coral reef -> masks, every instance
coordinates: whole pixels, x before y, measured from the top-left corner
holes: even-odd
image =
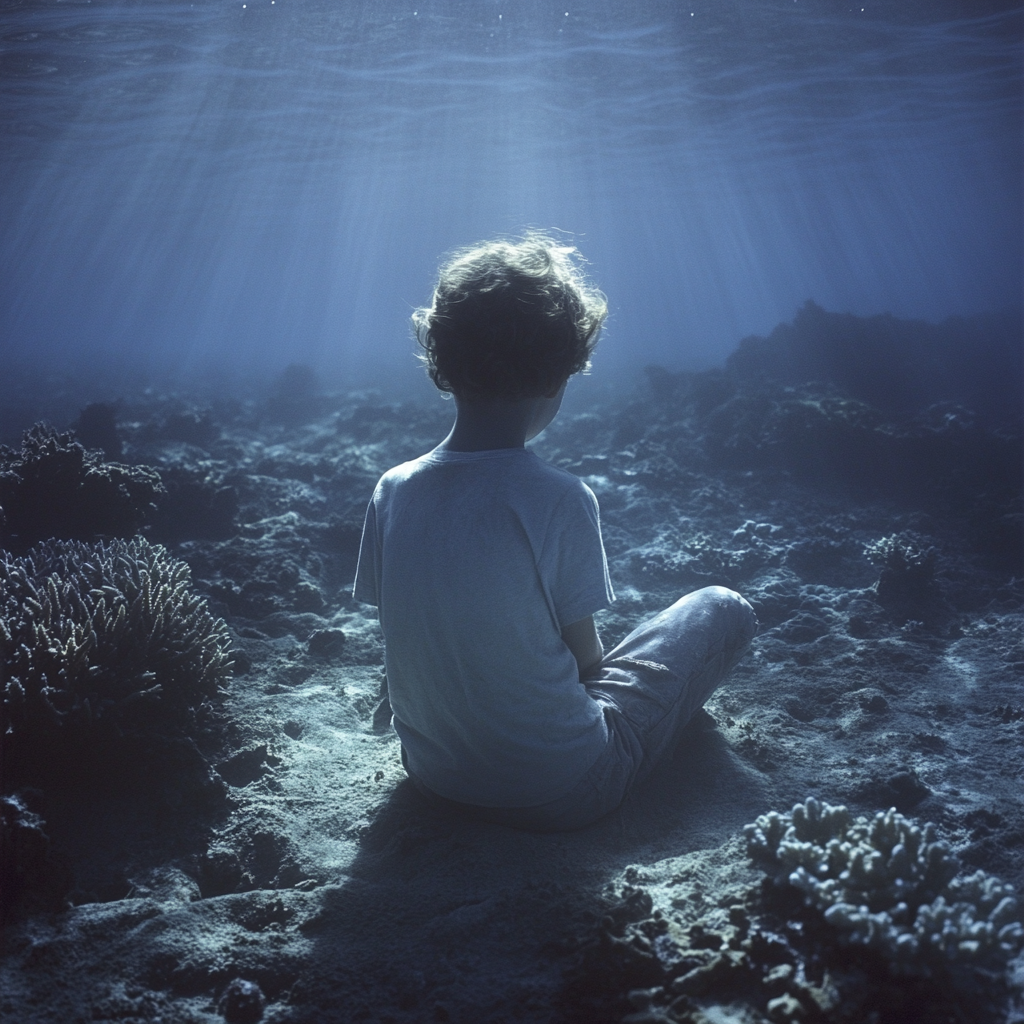
[[[771,812],[745,828],[750,857],[765,862],[777,879],[803,892],[808,905],[818,910],[843,940],[875,949],[902,972],[930,973],[935,956],[1001,967],[1024,947],[1020,907],[1011,887],[980,871],[966,877],[956,877],[959,866],[946,844],[936,839],[933,826],[919,827],[893,809],[870,818],[852,818],[844,806],[830,806],[811,798],[786,813]]]
[[[450,427],[451,405],[399,405],[369,393],[323,397],[323,413],[278,423],[262,395],[218,396],[216,403],[156,392],[117,405],[126,460],[155,467],[167,490],[145,534],[189,562],[194,586],[229,623],[240,650],[228,698],[179,741],[129,733],[97,771],[74,757],[41,782],[21,781],[16,795],[44,824],[25,818],[22,842],[70,865],[73,888],[25,875],[27,888],[0,965],[0,1017],[54,1024],[77,1019],[211,1019],[232,978],[258,983],[267,1001],[263,1018],[305,1024],[327,1020],[658,1021],[833,1024],[974,1024],[1022,1018],[1022,998],[996,951],[959,952],[1005,898],[992,876],[1024,886],[1024,814],[1019,797],[1024,729],[1024,584],[1020,570],[1019,466],[1008,461],[1016,441],[986,428],[984,411],[930,388],[895,407],[831,378],[770,379],[721,370],[698,374],[653,373],[649,392],[606,396],[596,376],[581,386],[535,446],[541,457],[584,478],[597,494],[617,602],[596,617],[606,648],[688,589],[723,581],[752,601],[762,633],[661,772],[619,812],[584,832],[547,836],[482,826],[427,808],[403,772],[380,667],[384,645],[375,609],[352,601],[351,585],[367,498],[384,469],[429,450]],[[772,857],[748,859],[742,826],[813,791],[868,817],[890,807],[934,821],[961,861],[966,879],[944,881],[898,928],[952,936],[947,945],[891,959],[869,935],[880,904],[851,890],[848,905],[868,908],[861,930],[832,924]],[[938,593],[942,615],[895,614],[881,576]],[[707,424],[733,398],[752,414],[746,425],[715,419],[739,455],[720,463]],[[79,391],[55,408],[48,390],[19,426],[49,414],[62,424],[91,398]],[[851,442],[848,463],[813,436],[827,426]],[[69,731],[92,750],[117,733],[95,724]],[[59,915],[35,914],[44,905],[74,905]],[[45,756],[65,749],[51,729]],[[922,908],[948,917],[925,925]],[[939,551],[927,581],[927,549]]]
[[[666,914],[638,884],[640,873],[627,868],[624,887],[605,904],[596,933],[580,947],[575,965],[567,972],[564,1007],[569,1018],[641,1024],[698,1024],[727,1019],[753,1024],[795,1021],[823,1024],[927,1024],[1002,1019],[1016,992],[1007,967],[1024,946],[1020,909],[1011,887],[983,871],[958,876],[959,863],[929,824],[922,827],[890,809],[867,819],[810,798],[789,812],[764,814],[745,828],[747,856],[769,874],[765,880],[727,889],[717,907],[697,898],[697,915],[685,913],[695,894],[680,886]]]
[[[69,433],[60,434],[46,424],[38,423],[24,433],[20,450],[0,445],[0,543],[10,551],[23,552],[39,541],[55,538],[84,541],[133,536],[144,525],[163,489],[158,475],[150,468],[105,462],[100,452],[87,450]]]
[[[5,775],[16,764],[19,775],[34,764],[81,745],[129,731],[189,730],[199,709],[218,699],[232,667],[230,640],[225,623],[210,616],[205,600],[192,592],[189,566],[170,557],[163,547],[138,539],[90,544],[74,541],[53,541],[38,545],[21,558],[0,552],[0,659],[5,677],[3,715]]]

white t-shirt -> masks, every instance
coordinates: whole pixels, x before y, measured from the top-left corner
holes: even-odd
[[[394,725],[403,743],[411,772],[437,794],[461,802],[490,807],[531,807],[569,793],[596,761],[608,739],[603,713],[580,683],[576,661],[560,635],[561,629],[607,606],[613,599],[594,494],[579,478],[547,464],[524,448],[474,452],[434,451],[388,471],[379,481],[366,515],[354,590],[355,599],[377,605],[385,642],[385,660]]]

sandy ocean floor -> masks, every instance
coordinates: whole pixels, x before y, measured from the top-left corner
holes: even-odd
[[[982,474],[976,450],[949,442],[919,480],[849,456],[864,432],[746,449],[719,421],[739,422],[741,407],[714,419],[716,377],[661,374],[635,395],[569,408],[536,444],[538,454],[582,476],[598,495],[617,603],[598,620],[606,650],[641,620],[692,589],[713,583],[735,587],[753,603],[762,624],[753,648],[682,736],[674,758],[606,820],[577,833],[541,836],[449,817],[424,805],[400,767],[398,737],[378,714],[383,642],[372,608],[355,604],[349,591],[364,508],[380,472],[435,445],[448,430],[451,406],[395,404],[368,394],[250,400],[201,405],[180,394],[125,399],[116,410],[124,461],[156,467],[176,500],[149,534],[190,564],[194,586],[227,621],[239,657],[223,705],[197,740],[204,768],[186,758],[179,773],[144,763],[113,782],[87,768],[63,784],[17,790],[44,821],[54,860],[70,872],[66,911],[16,912],[4,931],[0,1011],[6,1021],[486,1022],[690,1021],[1023,1020],[1019,991],[991,970],[980,997],[978,979],[933,981],[944,1008],[878,1010],[920,984],[799,921],[798,901],[773,911],[761,885],[766,874],[746,856],[743,825],[812,796],[866,815],[890,808],[935,828],[969,873],[980,868],[1021,889],[1024,879],[1024,585],[1012,481],[964,479],[965,465]],[[672,982],[730,945],[739,958],[747,921],[772,916],[781,935],[776,966],[807,977],[757,990],[749,964],[700,989]],[[819,437],[838,422],[820,401],[779,387],[771,401],[810,403]],[[903,572],[877,543],[891,536],[928,569]],[[237,985],[234,1004],[221,998],[233,978],[257,984],[266,1002]],[[823,970],[844,998],[809,997],[828,988]],[[1024,979],[1019,957],[1006,977]]]

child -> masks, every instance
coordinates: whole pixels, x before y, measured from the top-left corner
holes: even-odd
[[[586,283],[570,249],[539,233],[520,239],[487,242],[456,253],[441,269],[432,304],[412,316],[426,367],[437,388],[455,398],[456,418],[451,432],[431,453],[387,471],[378,484],[366,515],[354,590],[355,599],[377,605],[384,637],[387,686],[405,768],[419,791],[437,804],[458,805],[487,820],[535,830],[566,830],[585,826],[616,808],[628,789],[670,751],[679,732],[748,647],[757,626],[752,608],[737,594],[716,586],[688,595],[635,630],[605,656],[592,617],[613,600],[595,496],[579,478],[545,463],[524,446],[555,418],[568,378],[586,368],[607,310],[604,297]]]

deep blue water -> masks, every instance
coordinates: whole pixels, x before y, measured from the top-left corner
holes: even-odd
[[[245,372],[305,361],[352,384],[415,377],[407,314],[428,298],[439,254],[454,246],[532,225],[572,232],[613,312],[595,362],[595,376],[609,379],[645,362],[696,368],[718,361],[746,334],[768,332],[810,297],[826,309],[936,319],[1018,304],[1021,294],[1021,7],[978,0],[711,0],[557,3],[547,0],[133,0],[0,0],[0,350],[6,363],[27,359],[57,366],[148,363],[198,376],[218,361]]]

